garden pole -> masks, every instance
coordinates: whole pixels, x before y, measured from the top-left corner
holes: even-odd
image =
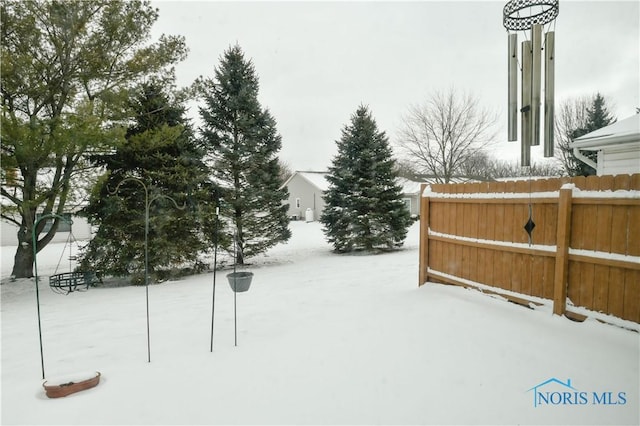
[[[214,226],[214,257],[213,280],[213,287],[212,306],[211,329],[210,352],[214,351],[213,350],[213,342],[214,322],[215,302],[216,280],[217,258],[218,232],[217,225],[218,221],[219,207],[216,207],[215,219]]]
[[[58,218],[66,222],[70,225],[73,223],[65,218],[56,214],[48,214],[43,216],[42,216],[35,221],[32,228],[32,245],[34,260],[35,280],[35,284],[37,307],[38,326],[41,364],[42,378],[44,381],[45,377],[44,360],[43,351],[42,332],[39,293],[38,279],[37,256],[37,250],[36,229],[41,220],[52,218]]]
[[[139,183],[143,187],[145,194],[145,222],[144,245],[145,285],[146,318],[147,344],[148,361],[150,364],[150,326],[149,303],[148,256],[148,245],[149,223],[149,213],[150,205],[155,201],[161,198],[165,198],[173,202],[174,206],[182,211],[187,205],[178,206],[176,201],[172,197],[160,194],[157,195],[149,199],[149,192],[147,187],[141,179],[134,177],[127,177],[120,181],[113,192],[109,191],[110,195],[115,195],[122,184],[127,181],[133,181]]]
[[[234,259],[233,280],[234,286],[233,284],[234,298],[234,340],[236,348],[237,346],[237,293],[236,289],[237,279],[236,275],[237,253],[237,229],[234,235]]]

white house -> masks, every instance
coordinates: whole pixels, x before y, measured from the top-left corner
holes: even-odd
[[[60,222],[58,229],[51,242],[53,243],[66,242],[69,238],[79,241],[86,241],[90,239],[92,235],[92,229],[86,218],[73,215],[68,212],[62,215],[68,220],[72,221],[71,225],[63,221]],[[18,228],[15,223],[2,220],[0,223],[0,246],[17,246],[18,242],[17,235]],[[45,232],[49,229],[50,225],[48,222],[45,227]],[[51,219],[47,221],[52,223]],[[71,230],[72,235],[69,234]],[[40,238],[43,237],[41,233]]]
[[[629,174],[640,173],[640,113],[629,117],[575,139],[570,145],[576,157],[596,170],[598,176],[607,175]],[[597,151],[597,162],[594,162],[583,154],[582,151]]]
[[[288,216],[295,220],[317,220],[324,209],[325,203],[323,198],[324,192],[329,188],[329,183],[326,178],[328,173],[324,172],[297,171],[282,185],[289,190],[289,197],[287,201],[289,205]],[[403,188],[403,199],[412,215],[419,215],[419,197],[420,183],[411,181],[406,179],[398,179]]]

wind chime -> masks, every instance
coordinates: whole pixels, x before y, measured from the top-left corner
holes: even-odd
[[[518,141],[518,109],[517,90],[518,68],[521,72],[520,109],[521,124],[520,129],[521,157],[521,167],[531,167],[531,146],[540,146],[541,109],[542,54],[544,50],[544,157],[554,157],[554,91],[555,57],[555,31],[549,30],[559,13],[559,0],[511,0],[503,7],[503,24],[508,34],[508,141]],[[529,203],[529,217],[524,227],[529,239],[529,244],[533,244],[532,233],[535,226],[531,203]],[[518,31],[523,33],[525,38],[520,47],[520,68],[518,64]],[[548,23],[547,31],[543,30]]]
[[[546,31],[543,38],[543,27],[555,20],[559,12],[559,0],[511,0],[503,8],[503,23],[508,33],[508,141],[517,141],[518,117],[517,86],[518,62],[518,31],[524,32],[525,39],[521,44],[521,59],[520,63],[521,77],[521,106],[520,110],[521,122],[521,167],[529,167],[531,160],[531,146],[540,145],[542,53],[544,49],[544,157],[554,157],[554,113],[555,31]]]

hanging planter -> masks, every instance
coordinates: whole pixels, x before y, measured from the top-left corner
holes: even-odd
[[[98,385],[100,380],[101,375],[100,372],[95,372],[84,376],[89,378],[78,378],[78,377],[62,379],[50,382],[46,381],[42,384],[48,398],[55,398],[64,397],[74,393],[92,388]],[[52,384],[57,383],[59,384]]]
[[[248,291],[252,280],[253,274],[252,272],[243,271],[239,272],[235,272],[227,274],[227,278],[232,289],[236,293],[240,292],[244,292]]]

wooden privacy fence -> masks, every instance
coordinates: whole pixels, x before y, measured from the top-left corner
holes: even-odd
[[[521,303],[545,303],[542,299],[553,300],[553,313],[579,318],[597,311],[640,324],[640,195],[640,174],[633,175],[597,176],[524,181],[492,182],[422,186],[421,204],[419,286],[429,281],[484,288]],[[525,229],[530,213],[535,226],[530,239]]]

